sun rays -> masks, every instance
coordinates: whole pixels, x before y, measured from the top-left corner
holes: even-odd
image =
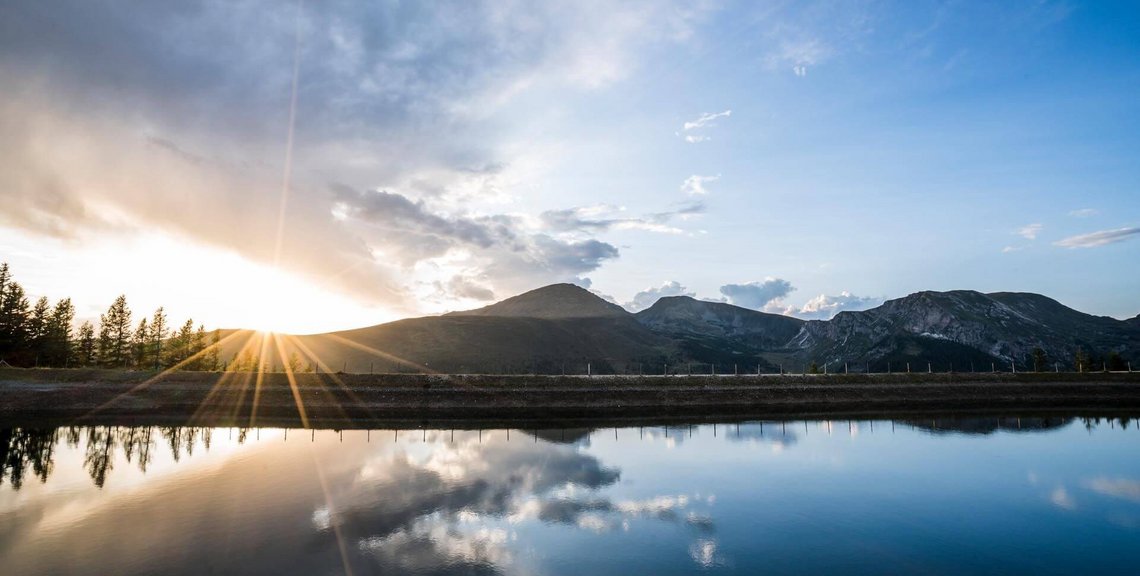
[[[148,377],[99,405],[77,420],[114,411],[117,404],[135,401],[148,389],[165,384],[178,387],[176,394],[200,399],[191,408],[187,424],[222,421],[255,428],[266,411],[278,419],[290,411],[303,428],[311,428],[312,408],[306,405],[306,398],[319,405],[322,418],[351,419],[353,415],[366,418],[378,416],[370,404],[359,397],[355,387],[345,381],[348,365],[343,355],[344,350],[353,350],[354,367],[367,361],[370,373],[375,362],[409,368],[424,374],[438,373],[426,365],[336,334],[303,337],[266,331],[240,330],[231,332],[178,364]],[[222,370],[204,378],[180,376],[191,372],[184,369],[209,353],[224,358]],[[329,350],[337,350],[337,359],[328,358]],[[342,372],[335,369],[339,362]]]

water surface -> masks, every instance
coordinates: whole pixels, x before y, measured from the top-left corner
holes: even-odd
[[[490,574],[883,573],[961,574],[1133,572],[1140,563],[1140,433],[1129,419],[1030,418],[980,418],[909,421],[810,421],[566,430],[381,430],[337,431],[103,427],[0,431],[4,478],[0,490],[0,559],[9,574],[375,574]]]

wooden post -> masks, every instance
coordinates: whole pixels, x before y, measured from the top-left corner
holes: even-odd
[[[910,363],[908,363],[910,362],[906,363],[907,367],[907,373],[909,374],[911,372]]]
[[[932,363],[928,362],[928,373],[932,373]]]
[[[587,375],[588,377],[592,375],[592,367],[590,363],[588,363],[587,366]]]
[[[849,374],[848,365],[849,364],[845,362],[844,367],[844,372],[845,374]]]

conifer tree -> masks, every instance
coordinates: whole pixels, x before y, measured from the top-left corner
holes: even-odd
[[[168,353],[166,365],[171,367],[179,365],[189,357],[190,353],[189,351],[193,334],[193,324],[192,320],[187,320],[172,336],[167,347]]]
[[[99,337],[99,355],[100,363],[108,367],[129,367],[132,356],[131,351],[131,312],[127,304],[125,295],[120,295],[109,308],[107,312],[101,316],[101,321]]]
[[[87,367],[93,366],[96,362],[96,341],[94,328],[90,321],[85,321],[80,327],[76,343],[76,349],[75,354],[77,363],[82,366]]]
[[[220,335],[220,331],[216,329],[212,333],[211,343],[204,356],[204,369],[210,371],[215,371],[220,369],[219,361]]]
[[[37,366],[46,360],[45,358],[48,324],[50,319],[51,307],[46,297],[40,297],[32,308],[27,320],[25,332],[26,334],[24,346],[27,352],[27,357]]]
[[[46,349],[46,363],[51,366],[58,367],[64,367],[69,365],[70,359],[72,332],[72,325],[74,321],[75,310],[69,297],[57,302],[52,311],[48,323]]]
[[[159,307],[153,314],[150,324],[150,341],[149,354],[154,363],[154,368],[159,370],[164,358],[164,352],[165,342],[169,335],[169,329],[166,315],[163,307]]]
[[[206,334],[204,325],[200,325],[191,337],[190,354],[193,359],[188,365],[186,369],[198,371],[206,369],[205,364]]]
[[[3,291],[0,295],[0,359],[6,359],[11,363],[20,363],[24,359],[20,357],[27,345],[27,322],[30,314],[28,302],[22,286],[8,278],[4,280]]]
[[[147,318],[144,317],[139,323],[135,331],[132,346],[132,350],[134,357],[134,362],[135,366],[141,369],[146,369],[152,367],[149,361],[150,333],[150,329]]]

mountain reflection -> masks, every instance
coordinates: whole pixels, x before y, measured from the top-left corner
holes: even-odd
[[[95,486],[103,487],[114,466],[116,454],[122,454],[126,462],[145,474],[154,457],[154,451],[160,442],[167,448],[174,463],[194,454],[195,449],[209,450],[215,429],[202,427],[170,427],[73,426],[60,428],[0,428],[0,485],[6,481],[14,490],[20,490],[29,476],[45,483],[55,468],[54,459],[57,447],[61,442],[72,449],[83,448],[83,466]],[[975,417],[971,418],[943,418],[903,420],[896,423],[934,434],[956,433],[974,435],[985,435],[1000,432],[1041,432],[1061,429],[1078,420],[1090,431],[1102,426],[1127,429],[1134,424],[1133,418],[1071,417]],[[795,430],[804,428],[805,422],[760,421],[736,424],[704,425],[705,430],[730,442],[765,443],[780,447],[790,447],[800,439]],[[591,436],[599,430],[586,428],[525,431],[527,436],[546,444],[589,448]],[[664,440],[670,445],[679,445],[692,436],[695,426],[638,427],[638,440]],[[239,428],[230,430],[230,439],[242,446],[254,429]],[[593,489],[598,484],[585,484]]]
[[[817,500],[863,502],[883,495],[882,483],[900,477],[927,479],[906,484],[926,522],[933,522],[989,490],[1023,490],[1024,486],[990,482],[988,476],[962,475],[964,494],[944,507],[922,508],[945,497],[938,483],[958,465],[976,464],[976,442],[949,442],[928,432],[1044,431],[1065,427],[1075,455],[1088,440],[1082,427],[1132,428],[1132,420],[1052,418],[1018,419],[940,418],[897,427],[889,422],[770,421],[713,425],[562,430],[351,430],[217,429],[174,427],[80,427],[0,430],[0,462],[7,487],[0,488],[0,552],[7,573],[203,574],[210,573],[277,574],[351,573],[467,574],[592,573],[600,558],[634,562],[626,573],[684,573],[713,568],[752,574],[776,560],[773,572],[797,571],[779,555],[831,520],[832,509]],[[1070,515],[1099,513],[1120,528],[1136,523],[1140,492],[1135,466],[1118,458],[1085,470],[1055,463],[1051,456],[1032,461],[1033,490],[1047,496],[1046,505]],[[898,533],[897,506],[876,505],[843,512],[837,523],[869,522],[882,539]],[[814,547],[809,563],[836,550],[833,567],[865,556],[865,539],[837,531],[827,537],[837,548]],[[1001,477],[1023,477],[1025,462],[1001,462]],[[1130,446],[1128,435],[1099,434],[1102,445]],[[869,565],[908,551],[905,543],[868,560]],[[1025,443],[1028,438],[997,435],[984,441]],[[1043,436],[1034,442],[1052,447],[1058,439]]]

